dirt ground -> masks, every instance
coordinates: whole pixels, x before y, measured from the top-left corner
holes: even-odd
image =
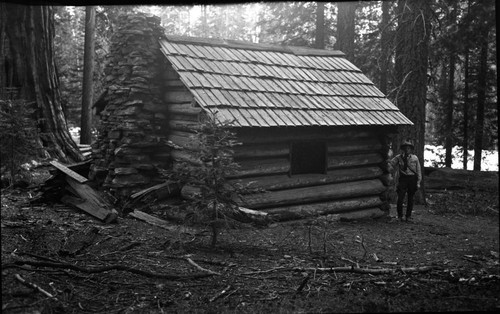
[[[1,211],[2,313],[173,313],[177,312],[232,313],[420,312],[425,311],[497,311],[500,307],[498,190],[489,192],[467,191],[440,191],[428,194],[428,207],[416,206],[413,223],[401,223],[390,217],[374,220],[342,221],[328,217],[274,224],[265,228],[226,229],[220,232],[216,248],[210,248],[210,233],[193,235],[173,233],[132,218],[120,218],[117,224],[106,225],[81,212],[76,211],[61,204],[33,206],[28,203],[29,190],[2,190]],[[83,248],[75,253],[68,246],[74,234],[90,229],[91,239],[73,246]],[[162,219],[165,212],[149,211]],[[28,287],[32,283],[39,288]]]

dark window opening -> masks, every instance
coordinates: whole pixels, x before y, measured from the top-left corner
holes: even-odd
[[[297,142],[291,144],[291,159],[290,175],[313,173],[325,174],[327,167],[327,157],[326,142]]]

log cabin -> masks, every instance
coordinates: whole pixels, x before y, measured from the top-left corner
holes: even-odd
[[[342,52],[316,49],[255,44],[228,40],[168,36],[160,41],[161,50],[166,59],[164,100],[168,112],[169,140],[184,149],[171,151],[173,163],[192,160],[189,151],[193,149],[190,133],[203,116],[217,115],[218,119],[232,121],[231,127],[242,145],[234,147],[234,160],[242,167],[229,178],[230,182],[261,189],[266,192],[243,195],[240,206],[270,213],[282,220],[294,219],[309,216],[361,210],[372,212],[377,209],[388,209],[384,195],[387,189],[387,170],[385,166],[388,151],[387,136],[397,132],[397,126],[412,124],[360,70],[345,58]]]
[[[242,195],[239,206],[269,213],[277,220],[296,219],[309,216],[343,213],[370,216],[387,213],[389,207],[387,195],[391,179],[387,166],[390,139],[398,130],[398,126],[412,124],[360,70],[345,58],[343,52],[308,48],[259,44],[230,40],[165,36],[159,18],[136,15],[120,16],[118,29],[112,39],[110,59],[105,69],[106,87],[94,106],[101,120],[98,138],[92,145],[93,161],[89,178],[101,184],[119,198],[123,198],[160,182],[154,169],[175,167],[178,163],[193,160],[192,134],[202,120],[215,115],[221,120],[231,121],[231,128],[241,145],[234,148],[234,159],[241,167],[228,181],[260,189],[262,193]],[[164,144],[169,141],[183,149],[174,149]],[[182,189],[188,195],[190,189]]]

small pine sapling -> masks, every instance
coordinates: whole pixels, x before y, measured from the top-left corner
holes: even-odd
[[[231,148],[242,143],[237,142],[235,134],[230,129],[232,121],[219,121],[216,114],[211,118],[205,119],[192,137],[193,145],[198,148],[194,154],[195,159],[200,162],[194,163],[184,162],[174,169],[174,177],[183,184],[195,187],[200,191],[191,203],[193,210],[192,221],[199,223],[206,223],[211,227],[212,233],[211,245],[215,247],[219,227],[232,216],[231,212],[235,211],[236,205],[235,199],[240,194],[239,187],[229,184],[226,178],[240,167],[233,159],[234,152]]]

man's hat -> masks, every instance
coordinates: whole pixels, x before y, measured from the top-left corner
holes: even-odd
[[[414,148],[414,146],[412,142],[410,142],[412,141],[408,139],[404,141],[403,141],[401,145],[400,146],[401,150],[402,149],[406,146],[410,146],[413,150]]]

